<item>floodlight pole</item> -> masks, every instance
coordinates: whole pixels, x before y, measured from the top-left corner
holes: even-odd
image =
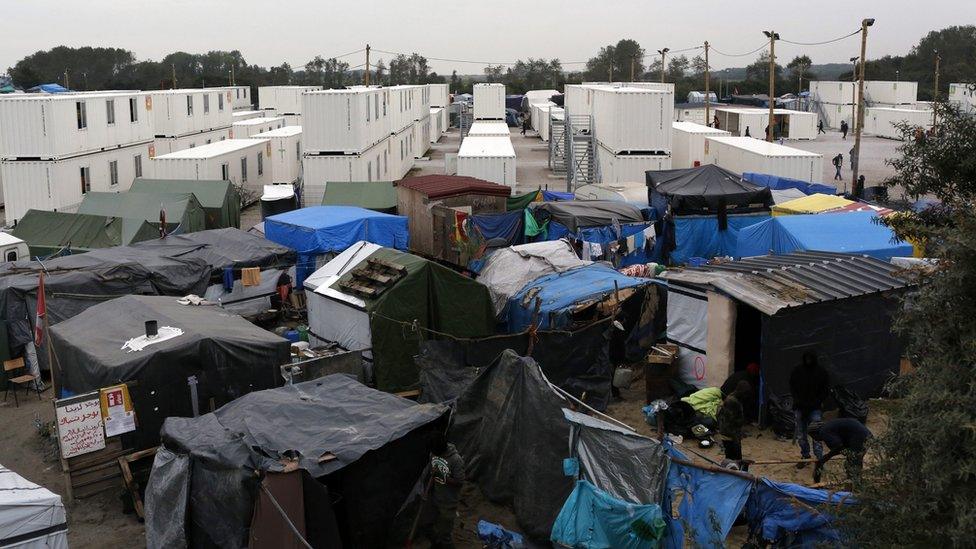
[[[369,59],[370,55],[370,46],[371,45],[367,44],[365,49],[366,55],[366,59],[365,74],[364,83],[366,87],[370,87],[370,63]]]
[[[936,49],[935,54],[935,70],[934,79],[933,102],[938,102],[939,94],[939,77],[940,69],[941,55]],[[937,114],[938,112],[935,104],[933,104],[933,129],[937,123]]]
[[[704,52],[705,70],[704,75],[705,97],[705,125],[707,126],[711,125],[710,110],[710,85],[709,62],[709,41],[704,41]]]
[[[859,171],[859,167],[861,135],[864,118],[863,108],[864,104],[864,89],[866,58],[866,43],[868,28],[874,24],[875,19],[871,18],[862,20],[860,66],[858,82],[857,105],[856,115],[857,121],[854,129],[855,133],[854,156],[852,160],[852,191],[857,194],[857,184]]]
[[[661,83],[665,83],[666,54],[671,50],[667,47],[656,51],[661,55],[661,66],[660,79]]]
[[[769,86],[768,97],[769,103],[767,132],[766,141],[773,142],[774,129],[775,85],[775,42],[779,37],[775,31],[770,30],[763,33],[770,39],[769,62]]]

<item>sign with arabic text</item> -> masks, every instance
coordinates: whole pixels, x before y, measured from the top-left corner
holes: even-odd
[[[100,406],[99,392],[92,392],[55,401],[56,417],[59,445],[64,459],[100,450],[105,448],[105,437]]]

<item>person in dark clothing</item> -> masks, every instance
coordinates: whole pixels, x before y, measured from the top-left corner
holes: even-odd
[[[750,127],[748,125],[745,130],[744,136],[747,137],[751,137],[750,131]]]
[[[771,126],[767,125],[764,132],[764,139],[770,140],[770,127]]]
[[[810,436],[813,440],[822,442],[828,447],[829,452],[817,461],[813,475],[814,482],[819,482],[824,464],[833,457],[845,453],[845,471],[849,479],[855,487],[859,484],[865,450],[865,444],[873,435],[870,430],[859,421],[853,418],[839,418],[822,422],[812,422],[808,428]]]
[[[819,119],[817,124],[818,134],[816,135],[822,134],[826,134],[825,130],[824,129],[824,124],[822,119]]]
[[[865,183],[865,175],[859,175],[854,190],[854,194],[855,198],[862,199],[864,195]]]
[[[713,118],[713,127],[716,129],[721,129],[720,126],[720,122],[719,118],[717,114],[715,114]]]
[[[723,397],[728,397],[736,390],[740,382],[746,382],[748,386],[748,393],[741,396],[740,402],[743,408],[746,421],[755,421],[758,417],[758,404],[756,396],[758,393],[760,369],[759,364],[754,362],[747,365],[745,369],[734,372],[724,381],[720,388]]]
[[[431,543],[431,549],[441,548],[446,549],[454,547],[452,536],[461,489],[465,479],[465,463],[454,445],[448,442],[442,433],[434,438],[431,451],[430,471],[431,475],[430,494],[426,507],[425,533]]]
[[[521,127],[521,135],[526,135],[527,131],[531,128],[531,121],[530,117],[527,113],[523,115]]]
[[[837,153],[839,154],[832,159],[832,163],[835,168],[835,173],[834,180],[842,180],[843,178],[841,172],[843,161],[843,157],[842,153]]]
[[[823,403],[829,393],[829,374],[818,362],[816,355],[809,350],[803,353],[802,362],[793,369],[790,376],[789,384],[792,397],[795,417],[795,438],[800,447],[802,459],[810,459],[810,446],[807,438],[808,428],[811,423],[821,421]],[[823,456],[822,445],[818,439],[813,440],[813,453],[819,459]],[[805,462],[799,462],[797,468],[805,467]]]
[[[752,391],[748,381],[743,380],[738,382],[736,389],[728,396],[724,400],[717,413],[718,430],[722,437],[723,446],[727,460],[742,461],[741,443],[742,439],[742,430],[746,422],[742,403]]]
[[[840,126],[840,130],[842,134],[842,139],[846,139],[847,134],[849,130],[849,127],[845,119],[844,121],[842,121]]]

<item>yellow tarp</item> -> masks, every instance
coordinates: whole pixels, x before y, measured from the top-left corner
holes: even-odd
[[[847,206],[854,203],[839,196],[818,193],[804,197],[792,200],[775,205],[771,209],[772,216],[802,214],[814,214]]]

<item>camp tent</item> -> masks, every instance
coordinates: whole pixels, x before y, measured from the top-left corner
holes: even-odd
[[[68,549],[67,532],[68,528],[65,509],[60,496],[28,480],[0,464],[0,547],[15,549]]]
[[[487,257],[477,279],[489,289],[496,314],[501,315],[511,297],[532,281],[545,275],[566,271],[590,263],[579,259],[570,242],[563,240],[532,243],[498,249]]]
[[[646,172],[649,200],[662,222],[658,224],[661,260],[677,264],[685,263],[695,257],[708,258],[734,254],[739,232],[743,228],[767,219],[773,199],[769,188],[757,186],[743,180],[738,174],[714,165],[705,165],[693,168]]]
[[[339,253],[358,241],[366,241],[397,249],[406,249],[409,243],[406,217],[386,214],[354,206],[314,206],[280,214],[266,218],[264,222],[265,234],[267,239],[295,250],[298,254],[297,287],[301,288],[303,280],[315,270],[318,257]]]
[[[205,224],[207,229],[215,229],[232,227],[240,229],[240,197],[232,182],[224,180],[188,180],[135,178],[129,192],[133,193],[176,194],[193,193],[205,213]]]
[[[397,206],[396,192],[393,181],[357,182],[343,182],[328,182],[323,197],[322,205],[334,205],[355,206],[384,213],[395,214]]]
[[[32,256],[48,256],[64,249],[74,252],[85,252],[90,250],[134,243],[159,237],[159,231],[143,219],[132,219],[95,215],[37,210],[31,209],[24,215],[11,232],[15,236],[27,242]]]
[[[780,254],[804,250],[864,254],[886,260],[895,257],[910,257],[914,254],[911,244],[897,241],[895,235],[891,229],[874,221],[877,215],[874,211],[861,211],[857,212],[833,213],[813,216],[807,215],[796,215],[778,216],[740,230],[735,256],[742,257],[765,255],[769,253]]]
[[[846,207],[855,203],[839,196],[816,193],[810,195],[774,205],[771,210],[773,216],[822,213]]]
[[[132,382],[129,388],[139,425],[126,446],[142,449],[159,443],[159,431],[165,418],[172,416],[190,417],[194,415],[193,396],[195,390],[199,407],[221,406],[247,393],[280,385],[279,366],[290,361],[290,345],[287,340],[215,307],[180,305],[175,297],[130,295],[103,302],[51,328],[51,337],[58,354],[59,374],[55,381],[74,395],[122,383]],[[145,321],[157,321],[159,335],[155,338],[146,338]],[[187,381],[192,376],[197,379],[195,387]]]
[[[578,244],[583,260],[607,260],[618,266],[649,262],[655,235],[652,221],[646,220],[641,210],[629,203],[611,200],[570,200],[534,203],[526,210],[526,234],[529,235],[530,220],[538,227],[536,240],[557,240],[565,237]],[[620,246],[622,240],[626,245]]]
[[[78,209],[78,213],[121,217],[135,219],[143,219],[159,228],[161,220],[161,211],[165,212],[167,233],[187,233],[207,229],[204,211],[192,193],[130,193],[90,192],[85,195]]]
[[[245,232],[235,228],[227,228],[201,231],[195,233],[172,235],[140,243],[133,247],[139,251],[187,259],[201,259],[207,263],[215,274],[229,267],[237,270],[248,267],[284,269],[295,264],[297,255],[294,250],[270,241],[256,234]]]
[[[347,350],[369,350],[377,388],[387,391],[397,391],[415,388],[417,381],[417,368],[413,361],[419,341],[445,333],[455,337],[479,337],[493,334],[495,322],[490,295],[486,287],[443,266],[411,254],[359,241],[338,255],[306,281],[309,327],[312,343],[337,342]]]
[[[290,546],[295,537],[258,484],[263,484],[288,514],[288,520],[313,547],[385,547],[397,544],[392,536],[398,513],[429,462],[429,442],[435,433],[446,430],[447,407],[437,404],[422,404],[371,389],[344,375],[334,374],[312,381],[251,393],[199,418],[168,418],[162,430],[163,445],[157,455],[146,492],[146,536],[149,547],[203,546],[224,547]],[[404,530],[408,529],[414,514],[407,513]],[[293,472],[283,472],[288,462]],[[278,531],[265,530],[278,525]]]

